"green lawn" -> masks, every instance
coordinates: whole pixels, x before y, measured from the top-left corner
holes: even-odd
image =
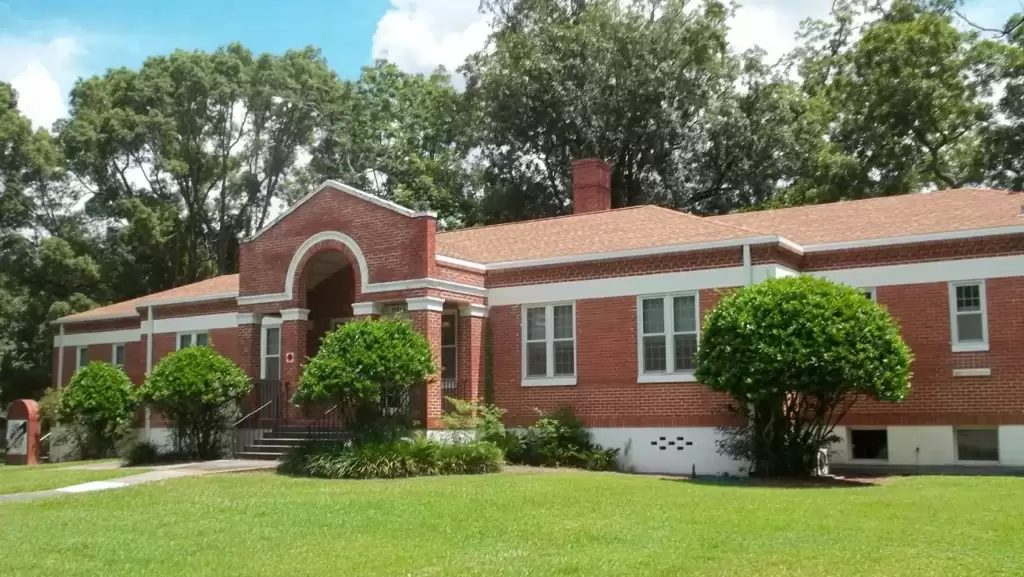
[[[99,471],[75,470],[67,470],[68,466],[85,463],[84,462],[67,463],[27,466],[14,466],[4,465],[0,466],[0,495],[7,494],[55,489],[86,482],[111,479],[128,475],[137,474],[145,470],[135,469],[124,470],[120,469]]]
[[[953,576],[1024,575],[1024,480],[1016,478],[922,477],[896,479],[881,487],[810,489],[729,486],[611,474],[574,473],[501,475],[380,481],[333,481],[291,478],[261,473],[208,476],[34,502],[0,504],[0,542],[4,543],[3,575],[208,576],[524,576],[577,575],[581,576],[702,575],[741,576]]]

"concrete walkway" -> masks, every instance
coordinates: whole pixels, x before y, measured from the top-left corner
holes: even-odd
[[[27,501],[55,496],[120,488],[153,482],[185,477],[189,477],[220,473],[252,471],[273,469],[279,464],[275,461],[257,460],[224,459],[212,461],[146,467],[147,471],[137,474],[104,481],[94,481],[57,489],[4,495],[0,495],[0,502]],[[70,466],[65,469],[71,470],[112,470],[121,468],[119,462],[113,462]]]

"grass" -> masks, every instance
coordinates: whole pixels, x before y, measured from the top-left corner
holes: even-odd
[[[0,495],[16,493],[55,489],[86,482],[111,479],[139,473],[143,470],[135,469],[128,470],[118,469],[97,471],[79,470],[68,470],[68,466],[83,464],[87,462],[71,462],[66,463],[25,466],[16,466],[6,465],[0,466]],[[99,463],[104,461],[92,461],[88,463]]]
[[[5,543],[2,575],[123,576],[321,576],[325,575],[392,576],[622,576],[965,576],[1024,575],[1024,484],[1021,479],[1000,477],[909,477],[866,488],[776,488],[702,483],[602,473],[511,474],[374,481],[340,481],[294,478],[261,473],[199,477],[33,502],[0,504],[0,542]]]

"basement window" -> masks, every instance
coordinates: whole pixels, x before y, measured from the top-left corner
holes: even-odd
[[[855,460],[888,460],[888,454],[887,429],[851,429],[849,434],[851,458]]]
[[[998,428],[961,428],[955,430],[955,436],[958,461],[977,462],[999,462]]]

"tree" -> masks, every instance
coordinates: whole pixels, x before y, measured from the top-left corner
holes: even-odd
[[[719,448],[731,456],[750,460],[753,474],[766,476],[811,474],[816,468],[818,452],[834,441],[833,428],[860,397],[892,402],[904,399],[909,392],[911,352],[900,336],[898,326],[889,313],[850,287],[807,276],[796,276],[749,285],[723,298],[706,317],[697,356],[696,378],[713,390],[729,394],[734,402],[730,409],[746,423]]]
[[[474,223],[476,202],[466,161],[472,143],[468,133],[470,121],[464,108],[462,97],[451,84],[447,72],[442,68],[429,75],[405,73],[391,62],[379,60],[372,66],[363,68],[358,80],[338,85],[323,118],[322,134],[313,148],[308,171],[294,195],[300,197],[316,184],[328,178],[336,179],[381,197],[418,210],[435,210],[443,226],[452,227]]]
[[[1024,24],[1024,14],[1017,14],[1010,18],[1005,28],[1010,32],[1006,42],[999,46],[998,54],[1000,65],[996,68],[999,81],[1003,83],[1003,93],[998,103],[997,112],[998,121],[991,123],[983,136],[989,181],[992,185],[1018,191],[1024,190]]]
[[[413,329],[410,322],[396,319],[368,319],[348,322],[325,336],[317,353],[304,368],[293,401],[297,404],[336,402],[347,425],[359,436],[373,438],[407,426],[405,413],[410,388],[427,382],[437,369],[433,360],[431,346],[425,337]]]
[[[228,420],[237,415],[239,402],[251,391],[251,383],[243,371],[235,364],[209,347],[195,346],[178,350],[163,358],[153,369],[140,390],[140,399],[165,416],[172,424],[177,449],[199,459],[215,458],[219,455]]]
[[[57,409],[57,421],[84,432],[85,445],[79,447],[83,458],[108,456],[117,442],[130,432],[134,417],[137,400],[135,386],[121,369],[109,363],[94,361],[77,371],[59,398]]]
[[[993,68],[996,64],[996,43],[981,39],[976,32],[963,30],[954,23],[956,0],[895,0],[885,8],[882,3],[839,2],[831,22],[810,21],[802,31],[804,42],[791,57],[802,78],[804,90],[827,119],[827,141],[818,153],[817,162],[801,171],[785,195],[786,205],[909,193],[931,188],[954,188],[981,181],[984,176],[980,134],[992,119],[992,106],[986,101],[992,94]]]
[[[789,122],[801,114],[800,92],[786,87],[786,80],[768,77],[766,70],[748,66],[749,81],[742,91],[735,86],[743,68],[726,43],[728,9],[717,1],[648,0],[626,3],[615,0],[489,0],[483,6],[492,15],[495,29],[486,48],[468,58],[463,69],[467,77],[466,97],[477,126],[480,174],[485,193],[481,203],[482,219],[491,222],[550,216],[569,212],[570,163],[575,159],[597,156],[611,163],[614,207],[652,203],[699,212],[728,211],[771,195],[780,179],[792,180],[788,158],[798,153],[787,149],[796,139],[780,133],[799,123]]]

